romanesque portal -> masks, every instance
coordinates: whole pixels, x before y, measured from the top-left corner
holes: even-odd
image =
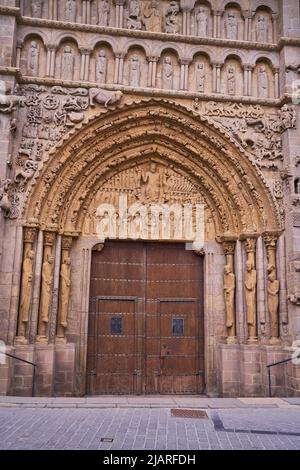
[[[136,1],[129,0],[99,1],[15,0],[1,2],[0,85],[1,146],[0,173],[1,242],[0,255],[0,339],[4,341],[7,352],[37,364],[35,390],[38,395],[130,394],[159,393],[208,394],[212,396],[267,395],[267,364],[292,356],[299,334],[299,225],[300,160],[299,155],[299,4],[286,0],[284,8],[278,0],[228,2],[224,0]],[[30,364],[21,364],[10,358],[0,366],[0,393],[30,395],[34,376]],[[299,365],[293,364],[272,370],[273,393],[299,395]]]

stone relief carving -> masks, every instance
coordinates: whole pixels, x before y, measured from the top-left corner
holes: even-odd
[[[71,80],[73,79],[74,67],[74,62],[75,60],[73,50],[70,46],[65,46],[62,57],[61,64],[61,78],[65,80]]]
[[[67,318],[69,298],[70,289],[71,283],[71,279],[70,275],[71,271],[71,260],[69,256],[63,260],[61,267],[60,276],[60,287],[61,291],[60,302],[60,323],[63,328],[67,328]]]
[[[279,282],[276,278],[276,270],[274,265],[269,265],[268,268],[268,307],[271,325],[271,338],[277,338],[279,334],[278,310],[279,302]]]
[[[197,14],[196,13],[197,29],[197,35],[201,37],[207,37],[208,35],[208,12],[205,8],[201,7],[200,8]]]
[[[5,184],[3,181],[0,196],[0,206],[4,213],[11,218],[17,218],[19,214],[19,208],[25,195],[28,183],[33,177],[44,157],[54,144],[62,139],[64,135],[78,123],[82,121],[89,106],[103,105],[116,104],[121,98],[123,94],[119,91],[112,91],[95,88],[88,89],[82,88],[67,88],[56,86],[49,88],[31,84],[22,86],[18,91],[23,96],[11,95],[4,95],[5,98],[13,98],[6,107],[13,107],[12,103],[23,103],[21,121],[25,122],[20,132],[20,138],[15,142],[14,155],[9,164],[13,176]],[[4,96],[0,94],[0,104]],[[13,117],[15,126],[17,121]]]
[[[65,3],[65,21],[68,22],[75,22],[76,20],[76,0],[66,0]]]
[[[135,54],[136,55],[133,55],[131,59],[130,74],[130,80],[129,82],[130,86],[135,87],[139,87],[140,85],[140,77],[141,73],[140,66],[140,61],[139,56]]]
[[[39,62],[39,47],[36,41],[31,41],[28,53],[27,70],[27,74],[31,76],[38,76]]]
[[[238,29],[238,22],[236,14],[233,12],[228,12],[226,15],[226,19],[225,23],[226,27],[226,31],[227,39],[233,39],[233,40],[237,39]]]
[[[109,22],[110,12],[110,4],[109,0],[99,0],[98,7],[98,25],[101,26],[108,26]]]
[[[37,18],[41,18],[42,16],[43,0],[31,0],[31,12],[32,16]]]
[[[104,50],[100,50],[98,56],[96,60],[96,81],[100,83],[104,83],[106,82],[107,64],[107,59]]]
[[[33,270],[33,265],[35,252],[30,248],[25,254],[23,261],[22,277],[21,294],[21,298],[19,316],[19,329],[18,334],[21,336],[25,336],[25,328],[26,324],[29,320],[30,307],[32,290]]]
[[[180,8],[179,4],[175,1],[171,1],[168,8],[167,8],[165,16],[165,32],[167,33],[174,34],[178,34],[179,32],[179,16]]]
[[[205,88],[205,64],[203,63],[197,63],[196,68],[196,83],[197,91],[201,93],[203,93]]]
[[[236,83],[235,79],[236,71],[234,66],[233,65],[229,65],[227,69],[227,90],[228,94],[233,95],[235,94],[236,90]]]
[[[174,71],[171,57],[168,56],[164,58],[163,65],[162,77],[163,87],[165,89],[173,89],[173,81]]]
[[[232,271],[232,267],[228,264],[224,268],[224,295],[225,299],[226,317],[226,326],[229,330],[233,327],[235,320],[235,276]]]
[[[24,96],[20,96],[12,94],[8,94],[11,90],[9,86],[7,86],[6,82],[1,80],[0,81],[0,112],[7,114],[11,113],[16,110],[18,106],[23,106],[24,104]]]
[[[141,13],[141,9],[140,0],[130,0],[129,5],[127,23],[127,28],[129,29],[138,30],[142,29]]]
[[[144,1],[142,5],[142,17],[144,26],[147,31],[160,32],[161,30],[161,14],[159,5],[159,1],[155,0],[147,0],[149,1]]]
[[[257,42],[259,42],[264,43],[268,41],[268,28],[267,19],[262,15],[258,15],[256,23],[256,38]]]
[[[260,66],[258,72],[258,97],[261,98],[268,98],[269,94],[269,86],[268,77],[265,66]]]

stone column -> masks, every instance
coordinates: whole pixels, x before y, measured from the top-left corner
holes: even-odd
[[[49,0],[49,3],[48,16],[50,20],[57,20],[57,0]]]
[[[86,6],[86,22],[87,24],[91,24],[91,1],[93,0],[86,0],[87,5]]]
[[[286,273],[286,255],[285,240],[285,236],[283,233],[278,240],[278,261],[277,263],[279,274],[280,289],[279,296],[280,308],[279,306],[280,315],[280,319],[282,327],[282,334],[287,336],[288,332],[288,319],[287,302],[288,294],[287,296]]]
[[[248,235],[242,235],[240,239],[245,240],[246,260],[246,269],[244,275],[244,290],[246,309],[248,329],[248,343],[257,343],[257,307],[256,303],[257,297],[257,284],[256,261],[256,237]]]
[[[180,62],[181,66],[180,81],[180,90],[188,90],[188,70],[189,62],[191,62],[187,59],[181,59]]]
[[[86,53],[86,49],[82,48],[80,48],[81,58],[80,75],[80,80],[82,80],[84,79],[85,67]]]
[[[157,57],[152,57],[153,66],[152,67],[152,80],[151,85],[154,89],[156,86],[157,68],[157,65],[159,58]]]
[[[216,64],[216,92],[219,93],[220,93],[221,89],[221,72],[222,64]]]
[[[65,341],[65,331],[67,327],[67,320],[69,301],[70,292],[71,276],[71,265],[70,252],[72,245],[73,240],[71,236],[66,236],[62,236],[61,249],[60,281],[59,294],[58,322],[57,327],[57,338],[60,340]]]
[[[82,0],[82,23],[85,24],[86,24],[87,20],[87,2],[86,0]]]
[[[256,252],[257,286],[257,313],[258,319],[260,326],[260,331],[262,336],[265,336],[266,332],[266,307],[265,284],[265,265],[264,261],[265,259],[263,245],[261,236],[257,241]]]
[[[42,273],[41,292],[40,297],[39,312],[38,333],[37,342],[46,343],[47,341],[47,326],[49,322],[49,313],[51,305],[52,295],[53,274],[54,270],[54,252],[55,232],[44,231],[43,248],[43,256]]]
[[[267,252],[268,267],[267,271],[268,277],[267,287],[268,297],[268,310],[270,321],[271,338],[270,340],[271,344],[278,343],[279,339],[279,281],[277,278],[276,251],[277,239],[280,233],[270,232],[265,232],[263,235],[263,239],[265,243]]]
[[[273,43],[277,43],[278,31],[278,21],[279,15],[277,14],[272,14],[272,24],[273,30],[272,41]]]
[[[23,46],[23,42],[19,41],[17,41],[16,48],[16,68],[20,68],[21,51],[22,51]]]
[[[217,13],[217,36],[215,37],[220,38],[221,36],[221,17],[222,13],[223,12],[219,11]]]
[[[243,84],[244,82],[243,89],[243,94],[244,96],[248,96],[249,95],[248,90],[248,66],[245,64],[243,68],[243,79],[244,77]]]
[[[121,54],[117,53],[115,54],[114,67],[114,84],[118,84],[119,71],[120,55]]]
[[[56,45],[52,44],[48,44],[47,47],[47,67],[48,65],[48,49],[50,52],[50,56],[49,54],[50,59],[49,66],[49,77],[54,77],[55,75],[55,61],[56,49]],[[46,68],[46,69],[48,73],[48,68]]]
[[[84,80],[87,81],[89,80],[89,76],[90,60],[90,56],[92,52],[92,50],[90,49],[85,49],[85,59],[84,76]]]
[[[274,77],[274,91],[275,99],[278,99],[280,96],[280,92],[279,75],[279,69],[278,67],[274,67],[273,69]]]
[[[253,67],[254,66],[250,65],[248,67],[248,96],[252,96],[252,79]]]
[[[235,297],[235,291],[236,283],[234,269],[235,268],[234,257],[236,241],[236,237],[234,240],[226,239],[222,242],[225,255],[226,259],[224,270],[224,294],[226,317],[227,343],[236,343],[236,320]]]
[[[116,20],[115,27],[118,28],[123,28],[124,7],[125,1],[125,0],[115,0],[116,8]]]
[[[213,70],[212,71],[212,81],[213,79],[212,89],[213,93],[216,93],[217,91],[217,65],[216,63],[212,63]]]
[[[118,54],[119,58],[118,75],[118,81],[117,83],[122,85],[123,83],[123,77],[124,59],[124,55],[125,54],[122,53]]]
[[[29,321],[31,305],[33,280],[34,256],[35,258],[34,244],[36,236],[36,228],[30,227],[25,227],[24,230],[23,253],[21,287],[19,307],[17,341],[27,343],[28,334],[27,327]]]

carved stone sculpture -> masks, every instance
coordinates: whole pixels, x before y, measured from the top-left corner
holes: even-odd
[[[163,80],[163,88],[166,89],[173,89],[173,78],[174,72],[171,57],[167,56],[164,58],[163,67],[163,71],[162,76]]]
[[[29,179],[31,179],[37,169],[38,165],[38,163],[31,160],[27,160],[25,163],[24,168],[20,168],[16,169],[15,178],[14,177],[14,182],[19,185],[26,185]]]
[[[96,60],[96,81],[100,83],[105,83],[106,81],[107,61],[105,53],[105,51],[100,49],[99,54]]]
[[[224,270],[224,295],[225,299],[226,317],[226,327],[229,329],[233,327],[235,319],[235,302],[234,304],[235,298],[235,276],[232,271],[231,265],[225,265]]]
[[[249,339],[256,337],[256,291],[257,275],[253,265],[252,261],[247,260],[246,264],[245,281],[244,279],[245,291],[245,298],[246,304],[247,320],[249,331]]]
[[[95,103],[102,104],[106,107],[110,104],[114,104],[120,100],[123,95],[122,91],[116,90],[118,91],[112,91],[106,90],[99,88],[90,88],[89,91],[90,105],[95,107]]]
[[[269,94],[269,89],[268,78],[265,66],[261,66],[259,67],[258,76],[258,96],[261,98],[268,98]]]
[[[12,112],[16,110],[18,105],[23,106],[25,101],[25,97],[24,96],[20,96],[9,94],[10,90],[11,89],[7,86],[5,81],[1,80],[0,81],[0,112],[7,114]]]
[[[152,0],[148,1],[145,1],[142,5],[142,13],[143,23],[145,27],[146,30],[149,31],[160,32],[161,30],[161,13],[159,7],[159,2],[156,0]]]
[[[161,186],[161,175],[157,170],[157,166],[155,162],[150,162],[150,169],[146,171],[141,173],[141,193],[142,200],[148,203],[158,202],[160,194]]]
[[[98,7],[98,25],[101,26],[108,26],[109,22],[110,9],[110,5],[109,0],[99,0]]]
[[[36,41],[32,41],[29,48],[28,52],[27,69],[27,74],[31,76],[38,76],[39,62],[39,47]]]
[[[233,40],[237,39],[238,29],[238,21],[235,13],[233,12],[228,12],[226,16],[226,30],[227,38],[229,39],[233,39]]]
[[[6,179],[2,184],[2,187],[0,191],[0,208],[4,213],[5,216],[8,216],[9,213],[11,208],[11,201],[10,203],[8,192],[10,188],[12,182],[10,179]]]
[[[260,14],[257,18],[256,27],[256,38],[257,42],[259,42],[264,43],[268,41],[268,28],[267,21],[265,17],[261,15]]]
[[[127,28],[130,29],[138,30],[142,28],[142,24],[140,15],[141,11],[140,0],[130,0],[129,4],[129,8],[127,22]]]
[[[205,82],[205,67],[204,63],[197,63],[196,68],[196,83],[197,91],[202,93],[204,92]]]
[[[31,3],[31,13],[33,17],[37,18],[41,18],[42,16],[43,0],[32,0]]]
[[[279,116],[281,121],[281,131],[283,131],[290,128],[295,128],[296,124],[296,112],[294,108],[289,106],[286,104],[284,105],[283,105],[279,112]]]
[[[33,270],[34,251],[30,249],[27,252],[24,257],[23,264],[22,277],[21,294],[21,298],[19,316],[19,330],[18,334],[21,336],[25,336],[25,327],[24,323],[27,323],[29,320],[29,315],[31,299],[32,290]]]
[[[133,55],[131,59],[130,74],[130,80],[129,82],[131,87],[139,87],[140,83],[140,60],[138,56],[137,55]]]
[[[74,56],[72,48],[69,46],[65,46],[62,58],[61,69],[61,78],[65,80],[71,80],[73,79],[74,65]]]
[[[49,319],[49,310],[51,302],[52,289],[53,273],[53,267],[54,259],[52,255],[47,255],[47,256],[43,263],[42,268],[42,282],[41,295],[40,314],[40,318],[43,323],[48,323]]]
[[[67,321],[68,307],[70,292],[71,281],[70,276],[71,259],[68,257],[63,260],[61,267],[60,276],[60,323],[63,328],[67,328]]]
[[[276,270],[274,265],[269,265],[268,268],[268,309],[270,318],[271,326],[271,338],[278,338],[279,334],[279,320],[278,316],[279,296],[279,282],[276,278]]]
[[[76,0],[66,0],[65,5],[65,21],[70,22],[75,22],[76,20]]]
[[[236,90],[236,84],[235,75],[236,71],[234,66],[230,65],[227,70],[227,90],[228,94],[233,95],[235,94]]]
[[[196,16],[197,26],[197,35],[201,37],[207,37],[208,33],[208,13],[206,9],[202,8],[200,8]]]
[[[165,32],[167,33],[174,34],[178,34],[179,32],[179,21],[178,16],[180,9],[179,4],[175,1],[171,1],[169,6],[166,12],[165,19]]]

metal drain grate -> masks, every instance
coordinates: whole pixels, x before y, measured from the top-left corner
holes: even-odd
[[[173,417],[188,418],[192,418],[203,419],[208,418],[207,414],[204,410],[186,409],[171,409],[171,416]]]
[[[104,438],[100,438],[100,442],[109,442],[109,443],[113,442],[113,438],[108,438],[102,437]]]

